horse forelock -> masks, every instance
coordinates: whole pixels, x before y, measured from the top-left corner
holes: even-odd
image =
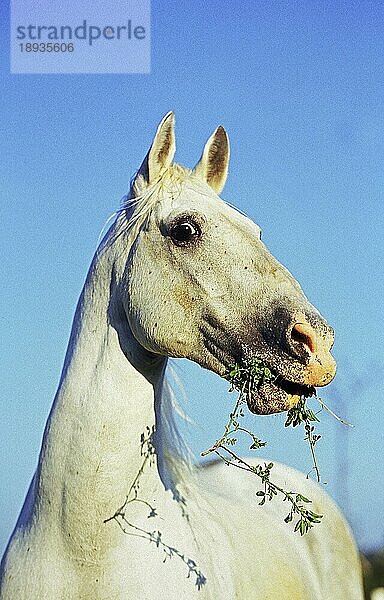
[[[149,183],[141,173],[136,173],[132,178],[129,191],[122,199],[120,208],[111,216],[109,220],[116,217],[114,224],[101,244],[101,248],[109,246],[124,233],[129,234],[130,242],[134,243],[140,231],[146,224],[155,206],[167,196],[177,199],[185,189],[187,185],[198,191],[203,195],[207,195],[206,185],[189,169],[177,163],[173,163],[162,171],[155,181]]]

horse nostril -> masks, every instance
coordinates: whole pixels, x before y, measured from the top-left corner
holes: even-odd
[[[293,346],[297,345],[301,347],[304,346],[308,350],[310,354],[315,354],[317,350],[317,342],[316,340],[317,336],[315,331],[309,324],[305,323],[296,323],[293,327],[291,331],[291,341],[293,342]]]

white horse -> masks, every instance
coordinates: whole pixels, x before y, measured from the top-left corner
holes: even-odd
[[[77,309],[61,379],[45,431],[37,469],[1,566],[1,600],[135,600],[164,599],[352,600],[362,598],[359,558],[347,524],[331,500],[307,477],[283,465],[274,466],[274,477],[282,486],[311,497],[314,511],[324,514],[322,522],[302,537],[283,521],[287,507],[277,500],[258,506],[256,477],[214,461],[209,467],[193,466],[183,455],[182,441],[174,429],[174,406],[164,378],[167,356],[186,357],[223,376],[231,363],[242,363],[249,354],[262,358],[280,377],[254,390],[248,408],[259,414],[289,409],[309,386],[325,385],[334,377],[335,365],[330,353],[334,333],[309,302],[292,276],[272,257],[260,239],[260,228],[218,198],[227,176],[229,149],[226,132],[220,126],[208,141],[201,158],[193,172],[172,162],[175,148],[173,113],[168,113],[159,126],[153,144],[133,182],[128,199],[94,257]]]

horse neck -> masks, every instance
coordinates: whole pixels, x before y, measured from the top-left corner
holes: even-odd
[[[58,517],[61,530],[72,532],[85,530],[113,515],[124,502],[128,492],[143,464],[142,435],[148,437],[155,428],[156,416],[155,405],[156,397],[161,395],[166,359],[147,354],[135,341],[129,329],[123,309],[114,298],[114,271],[117,263],[112,249],[107,249],[92,265],[76,311],[73,328],[60,384],[45,431],[37,476],[37,510]],[[154,468],[146,468],[140,477],[140,490],[151,495],[163,489],[164,462],[160,455]]]

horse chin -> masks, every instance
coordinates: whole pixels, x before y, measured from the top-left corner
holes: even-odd
[[[309,397],[315,393],[315,389],[310,387],[296,384],[282,380],[278,382],[266,382],[250,393],[247,397],[247,404],[250,411],[255,414],[264,415],[287,411],[298,403],[302,396]]]

